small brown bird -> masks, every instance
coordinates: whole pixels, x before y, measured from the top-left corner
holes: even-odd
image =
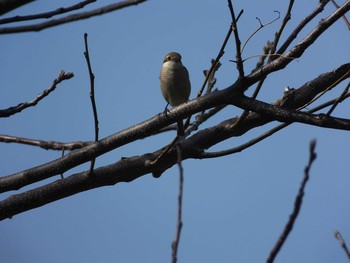
[[[189,78],[189,74],[185,66],[182,64],[181,59],[182,58],[180,54],[176,52],[169,52],[165,57],[163,61],[163,65],[160,74],[160,83],[162,94],[164,98],[168,103],[165,110],[167,110],[167,107],[169,104],[173,107],[177,106],[187,101],[190,95],[191,90],[191,86]],[[182,119],[179,119],[177,132],[178,136],[184,136],[184,130],[183,123]]]

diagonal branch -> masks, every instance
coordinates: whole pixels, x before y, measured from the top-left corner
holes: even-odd
[[[294,205],[294,209],[286,225],[277,242],[271,252],[267,260],[267,263],[272,263],[282,247],[291,231],[292,231],[294,224],[297,218],[301,208],[303,200],[305,188],[306,184],[309,179],[309,173],[312,164],[316,158],[315,148],[316,144],[316,140],[312,140],[310,143],[309,156],[309,160],[307,165],[304,170],[304,177],[302,181],[299,189],[298,194],[296,197]]]
[[[4,0],[0,1],[0,15],[2,15],[15,9],[23,5],[25,5],[29,3],[36,1],[34,0]]]
[[[15,114],[20,112],[25,109],[29,107],[35,106],[38,102],[47,96],[53,91],[55,90],[58,84],[65,80],[67,80],[75,76],[74,75],[74,74],[70,72],[66,73],[63,71],[61,71],[58,77],[54,80],[52,84],[49,88],[45,90],[34,99],[32,101],[21,103],[16,106],[1,110],[0,111],[0,118],[8,117]]]
[[[1,19],[0,20],[0,24],[4,24],[8,23],[24,21],[37,19],[46,18],[50,18],[56,15],[58,15],[73,11],[79,9],[80,9],[91,3],[96,2],[96,0],[84,0],[84,1],[66,8],[62,7],[57,9],[53,11],[38,14],[23,16],[17,16]]]
[[[5,192],[11,190],[16,190],[26,185],[63,173],[74,167],[89,161],[103,154],[133,141],[147,137],[151,135],[156,131],[172,123],[176,122],[179,118],[217,106],[231,104],[247,110],[253,111],[258,113],[251,113],[245,120],[244,124],[234,129],[229,128],[236,120],[235,118],[223,122],[218,125],[208,129],[200,131],[191,137],[181,143],[188,146],[187,158],[195,157],[199,154],[194,149],[207,149],[220,142],[234,136],[239,136],[254,128],[275,120],[288,123],[295,122],[299,122],[322,127],[346,130],[350,130],[350,120],[336,118],[324,115],[314,115],[309,113],[297,112],[293,110],[305,104],[309,100],[328,87],[330,82],[335,82],[341,76],[350,69],[350,64],[345,64],[337,69],[321,75],[315,79],[302,86],[299,90],[296,90],[291,98],[273,105],[252,99],[234,92],[235,85],[226,89],[214,92],[181,105],[171,110],[167,115],[161,114],[113,135],[107,137],[97,142],[78,150],[72,152],[63,157],[45,164],[11,175],[0,178],[0,192]],[[158,171],[163,171],[175,164],[168,161],[172,158],[163,158],[162,162],[150,169],[143,163],[143,170],[139,167],[141,174]],[[148,158],[144,157],[144,163],[151,157],[156,158],[157,156],[150,156]],[[350,78],[350,71],[347,77]],[[171,157],[171,150],[169,154]]]
[[[126,0],[121,2],[116,3],[86,12],[69,15],[63,18],[55,19],[45,22],[37,24],[28,25],[15,27],[0,28],[0,34],[18,33],[23,32],[36,31],[40,31],[47,28],[56,26],[75,21],[86,19],[95,16],[100,15],[114,11],[120,9],[134,5],[137,5],[147,0]]]

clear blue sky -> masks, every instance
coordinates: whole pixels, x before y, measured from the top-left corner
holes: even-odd
[[[230,19],[226,1],[151,1],[106,15],[45,30],[41,32],[10,35],[0,35],[0,85],[1,89],[0,104],[2,109],[30,100],[50,86],[60,70],[75,72],[74,78],[59,85],[58,89],[35,107],[7,119],[2,119],[0,133],[36,139],[63,141],[94,140],[93,119],[89,96],[89,79],[85,60],[83,34],[88,32],[91,61],[96,79],[96,98],[100,123],[100,138],[105,137],[153,116],[164,110],[165,103],[161,95],[158,76],[164,55],[170,51],[179,51],[190,73],[193,99],[203,80],[203,69],[209,69],[211,59],[215,57],[226,34]],[[290,215],[308,157],[309,140],[316,138],[318,157],[311,170],[311,178],[307,186],[303,206],[294,229],[275,262],[347,262],[346,256],[332,233],[339,229],[350,245],[350,200],[349,149],[350,140],[347,132],[295,124],[242,153],[212,160],[187,160],[183,163],[185,174],[183,219],[184,223],[178,257],[180,262],[264,262]],[[18,262],[170,262],[172,241],[175,234],[178,185],[178,167],[174,166],[156,180],[149,174],[133,182],[98,189],[76,195],[18,215],[12,219],[0,222],[0,248],[1,262],[13,263]],[[349,61],[349,33],[343,21],[339,20],[297,61],[292,62],[283,72],[276,72],[267,81],[258,99],[271,102],[281,97],[285,86],[298,87],[319,75]],[[61,153],[13,144],[0,144],[0,175],[8,175],[60,157]],[[277,9],[284,15],[286,1],[234,1],[236,12],[244,8],[244,13],[239,22],[239,31],[243,43],[258,26],[257,16],[265,23],[275,18]],[[173,132],[152,137],[115,150],[98,159],[96,165],[101,166],[115,162],[124,156],[131,156],[153,151],[167,144],[175,136]],[[230,41],[223,59],[216,87],[222,89],[233,83],[237,77],[236,66],[228,60],[235,58],[234,42]],[[258,33],[247,45],[243,57],[259,54],[267,40],[272,40],[281,19]],[[317,1],[297,1],[289,24],[281,38],[286,37],[300,20],[314,9]],[[50,10],[70,5],[73,1],[62,1],[58,6],[52,1],[38,1],[7,15],[23,15]],[[241,138],[233,138],[218,145],[215,150],[235,147],[278,124],[274,123],[251,131]],[[240,109],[229,107],[202,127],[214,125],[225,119],[240,114]],[[330,5],[297,39],[302,39],[322,19],[333,11],[334,7]],[[344,102],[333,114],[346,118],[350,115],[348,103]],[[345,84],[341,84],[325,100],[340,94]],[[247,73],[255,66],[256,58],[245,63]],[[87,169],[88,165],[66,172],[65,176]],[[111,1],[100,1],[107,4]]]

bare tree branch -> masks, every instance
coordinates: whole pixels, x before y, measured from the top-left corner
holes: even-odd
[[[288,236],[292,230],[301,208],[303,200],[305,188],[306,184],[309,179],[309,173],[312,164],[316,158],[315,148],[316,144],[316,140],[312,140],[310,143],[309,156],[309,160],[307,165],[304,170],[304,177],[302,181],[299,189],[298,194],[296,197],[294,205],[294,209],[286,225],[277,242],[271,252],[267,260],[267,263],[272,263],[275,259],[280,250],[285,242]]]
[[[20,112],[25,109],[29,107],[35,106],[38,102],[47,96],[53,91],[55,90],[58,84],[65,80],[67,80],[75,76],[74,75],[74,74],[70,72],[66,73],[63,71],[61,71],[58,76],[53,82],[51,86],[47,89],[45,90],[34,99],[32,101],[21,103],[16,106],[1,110],[0,111],[0,118],[8,117],[15,114]]]
[[[0,3],[0,15],[2,15],[19,7],[35,1],[36,0],[1,0]]]
[[[82,149],[74,151],[61,158],[40,166],[11,175],[0,178],[0,193],[12,190],[16,190],[24,186],[56,175],[64,172],[76,166],[89,161],[103,154],[133,141],[147,137],[156,131],[172,123],[176,122],[179,118],[217,106],[231,104],[247,110],[254,111],[258,113],[251,113],[246,119],[243,125],[238,128],[233,129],[229,127],[237,120],[234,118],[223,122],[216,126],[199,132],[182,142],[182,146],[188,144],[188,148],[182,148],[184,156],[196,158],[199,152],[209,148],[218,143],[231,137],[241,135],[251,129],[275,120],[288,123],[295,122],[299,122],[316,126],[337,129],[350,130],[350,120],[331,117],[324,115],[314,115],[309,113],[297,112],[289,109],[295,109],[303,105],[315,95],[328,87],[328,84],[335,81],[346,72],[349,71],[348,77],[350,77],[350,63],[342,66],[335,70],[321,75],[312,81],[310,81],[294,92],[290,99],[282,101],[278,101],[276,105],[273,105],[252,99],[234,92],[235,86],[219,91],[214,92],[186,103],[174,108],[166,115],[163,113],[148,120],[126,129],[120,132],[105,138]],[[149,170],[145,162],[143,165],[143,173],[163,171],[172,166],[169,158],[167,157]],[[144,162],[155,159],[157,155],[148,155],[144,156]],[[168,155],[171,155],[171,150]]]
[[[121,2],[116,3],[89,11],[86,12],[69,15],[63,18],[55,19],[45,22],[37,24],[29,25],[14,27],[0,28],[0,34],[18,33],[23,32],[36,31],[40,31],[47,28],[75,21],[86,19],[95,16],[100,15],[114,11],[120,9],[134,5],[137,5],[147,0],[126,0]]]
[[[314,18],[320,13],[324,10],[325,5],[330,1],[328,0],[324,1],[320,1],[319,5],[318,6],[311,14],[304,18],[301,22],[289,36],[284,42],[281,47],[280,47],[276,53],[279,54],[283,54],[287,49],[292,42],[296,39],[298,35],[305,26]]]
[[[97,110],[95,99],[94,85],[94,81],[95,77],[92,71],[92,68],[90,60],[87,37],[89,36],[85,32],[84,36],[85,50],[84,55],[87,63],[89,75],[90,83],[90,96],[93,112],[94,119],[95,135],[95,141],[96,143],[99,139],[99,124]],[[90,173],[92,174],[94,167],[95,162],[95,158],[91,160]]]
[[[184,179],[182,161],[182,156],[181,149],[180,145],[177,145],[178,162],[179,172],[179,187],[178,202],[178,206],[177,221],[175,238],[172,244],[172,263],[176,263],[177,261],[177,256],[178,248],[180,240],[181,232],[183,224],[182,219],[182,209],[183,189],[183,185]]]
[[[345,252],[347,256],[349,261],[350,261],[350,252],[348,248],[344,239],[339,231],[336,231],[334,234],[336,238],[339,242]]]
[[[240,152],[250,147],[267,138],[290,125],[292,123],[283,123],[273,128],[259,136],[251,140],[236,147],[229,149],[216,152],[204,152],[200,154],[201,158],[201,159],[210,158],[215,158],[224,156],[229,155]],[[319,110],[334,104],[340,99],[338,98],[327,102],[314,108],[306,112],[310,113],[313,113]],[[343,100],[350,97],[350,93],[346,93],[342,98]]]
[[[153,166],[148,164],[160,154],[161,150],[139,156],[124,158],[114,164],[94,169],[94,176],[87,176],[89,171],[74,174],[66,178],[10,197],[0,202],[0,220],[14,215],[84,191],[107,185],[112,185],[122,182],[129,182],[148,173],[161,173],[177,163],[177,154],[176,149],[172,148],[163,159]],[[160,115],[116,134],[108,137],[82,149],[74,151],[61,158],[46,164],[12,175],[0,178],[0,192],[15,190],[31,183],[57,175],[104,153],[136,139],[147,137],[149,131],[157,130],[162,125],[166,125],[177,120],[182,111],[187,107],[191,108],[198,107],[197,111],[203,110],[202,104],[206,103],[224,90],[212,93],[171,110],[167,117]],[[229,128],[235,122],[236,118],[225,121],[216,126],[198,132],[189,138],[181,142],[182,159],[195,158],[201,158],[201,153],[212,146],[234,136],[239,136],[251,129],[265,124],[273,120],[273,116],[256,113],[250,113],[238,130]],[[323,83],[321,79],[333,78],[337,79],[339,73],[346,69],[342,68],[325,74],[323,74],[314,81]],[[350,131],[350,119],[341,127]],[[277,111],[281,110],[286,113],[292,113],[293,111],[273,106]],[[302,101],[304,97],[294,96]],[[301,104],[296,99],[295,104]],[[287,117],[286,122],[292,120]],[[297,112],[293,114],[306,114]],[[227,92],[222,96],[227,97]],[[350,64],[342,67],[350,67]],[[257,101],[253,103],[261,103]]]
[[[37,146],[46,150],[68,150],[70,151],[82,148],[93,143],[92,141],[82,142],[84,141],[72,142],[66,142],[48,141],[38,140],[19,137],[1,134],[0,135],[0,142],[11,143],[16,143],[34,146]]]
[[[42,13],[32,15],[24,16],[17,16],[1,19],[0,20],[0,24],[3,24],[17,22],[31,20],[45,18],[50,18],[56,15],[58,15],[73,11],[79,9],[80,9],[91,3],[96,2],[96,0],[84,0],[84,1],[66,8],[62,7],[57,9],[53,11]]]

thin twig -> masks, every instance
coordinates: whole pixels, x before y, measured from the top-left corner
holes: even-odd
[[[87,64],[89,73],[90,83],[90,96],[93,112],[94,119],[95,135],[95,141],[96,143],[99,139],[99,124],[97,110],[95,99],[94,86],[94,81],[95,77],[92,71],[88,47],[88,43],[87,39],[88,35],[86,32],[84,35],[85,50],[84,54]],[[94,167],[95,162],[95,158],[91,160],[90,173],[92,174]]]
[[[76,10],[80,9],[91,3],[96,2],[96,0],[85,0],[81,2],[66,8],[62,7],[55,10],[43,13],[34,14],[34,15],[21,16],[17,16],[1,19],[0,20],[0,24],[4,24],[8,23],[19,22],[23,21],[47,18],[50,18],[54,16],[59,15]]]
[[[127,0],[112,4],[86,12],[69,15],[63,18],[55,19],[45,22],[37,24],[28,25],[15,27],[0,28],[0,34],[18,33],[22,32],[37,31],[63,24],[85,19],[95,16],[100,15],[130,6],[139,4],[147,0]]]
[[[349,30],[350,30],[350,24],[345,15],[341,17],[343,18],[343,19]],[[336,8],[337,8],[341,7],[333,0],[331,0],[331,1]]]
[[[278,13],[278,17],[269,22],[265,24],[262,24],[261,20],[257,17],[255,18],[259,21],[260,25],[259,28],[254,31],[247,39],[243,45],[241,50],[241,54],[242,54],[246,46],[253,36],[262,29],[262,28],[267,26],[273,23],[279,19],[280,17],[280,13],[278,11],[274,11]]]
[[[345,97],[349,90],[350,86],[350,82],[349,82],[345,89],[344,89],[342,93],[332,106],[330,110],[328,111],[326,115],[330,116],[331,114],[337,106],[337,105],[343,101]]]
[[[37,146],[46,150],[66,150],[71,151],[82,148],[93,143],[92,141],[88,141],[84,142],[83,141],[73,142],[67,142],[47,141],[31,139],[26,138],[0,134],[0,142],[11,143],[16,143],[34,146]]]
[[[183,224],[182,219],[182,210],[183,190],[183,185],[184,179],[182,163],[182,159],[181,148],[179,144],[178,143],[177,148],[178,161],[177,161],[179,169],[179,183],[178,204],[178,208],[177,221],[175,238],[173,242],[172,243],[172,263],[176,263],[177,261],[177,255],[180,239],[181,232]]]
[[[44,91],[31,101],[18,104],[17,106],[7,108],[7,109],[0,110],[0,118],[8,117],[15,114],[20,112],[25,109],[29,107],[35,106],[37,103],[47,96],[53,91],[55,90],[58,84],[65,80],[67,80],[75,76],[72,72],[65,73],[64,71],[61,71],[56,79],[55,79],[50,87]]]
[[[283,54],[287,49],[294,39],[296,39],[298,35],[305,26],[314,18],[320,13],[324,10],[324,6],[330,1],[320,1],[320,3],[318,7],[309,15],[302,20],[301,22],[289,36],[278,50],[276,53],[279,54]]]
[[[310,143],[309,152],[309,160],[307,165],[304,170],[304,177],[302,181],[299,189],[298,194],[296,197],[294,205],[294,209],[286,225],[277,242],[270,253],[270,254],[267,260],[267,263],[272,263],[276,257],[286,240],[289,234],[292,230],[301,208],[303,200],[304,195],[304,191],[306,184],[309,179],[309,172],[312,164],[316,158],[315,148],[316,144],[316,140],[312,140]]]
[[[336,231],[334,234],[336,239],[337,239],[344,250],[350,262],[350,252],[344,239],[339,231]]]
[[[294,4],[294,0],[290,0],[289,3],[289,7],[288,5],[287,11],[285,15],[281,25],[279,29],[275,34],[275,36],[272,47],[271,46],[270,54],[274,54],[276,52],[277,46],[279,42],[279,41],[284,29],[291,17],[291,12]],[[268,60],[270,60],[274,57],[270,57],[270,59]]]
[[[241,43],[238,32],[237,22],[234,11],[232,0],[228,0],[228,4],[231,15],[232,21],[232,30],[234,34],[236,46],[236,60],[237,68],[239,73],[239,77],[242,78],[244,77],[244,70],[243,63],[241,55]]]

